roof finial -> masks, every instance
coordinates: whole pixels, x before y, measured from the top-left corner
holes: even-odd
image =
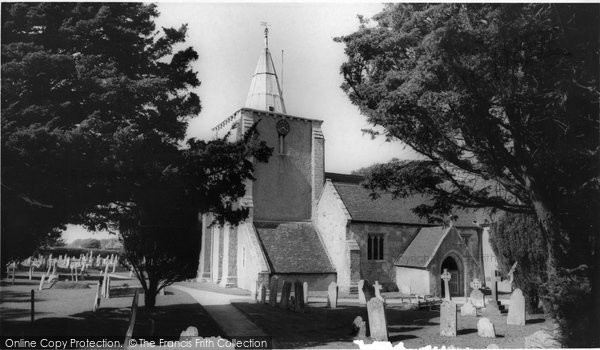
[[[265,48],[268,48],[268,32],[269,32],[268,28],[269,24],[266,22],[261,22],[261,25],[265,27],[264,32],[264,38]]]

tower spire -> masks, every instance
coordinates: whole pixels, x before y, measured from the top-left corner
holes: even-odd
[[[261,25],[265,26],[264,33],[264,47],[258,61],[255,72],[253,76],[248,95],[246,100],[245,107],[255,109],[282,113],[286,114],[286,111],[281,89],[271,55],[268,46],[268,23],[262,21]]]
[[[261,22],[261,26],[262,25],[265,27],[264,32],[264,43],[265,49],[268,49],[268,31],[269,33],[268,27],[268,23],[266,22]]]

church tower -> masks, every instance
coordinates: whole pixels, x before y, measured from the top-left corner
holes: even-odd
[[[274,276],[301,274],[305,277],[319,282],[326,289],[329,282],[335,280],[335,271],[312,222],[316,209],[317,202],[324,185],[324,137],[321,129],[322,121],[288,114],[268,44],[269,30],[264,28],[264,46],[261,50],[244,107],[213,128],[216,136],[222,136],[228,133],[235,139],[240,139],[250,127],[255,124],[260,138],[274,149],[268,163],[255,163],[255,181],[246,181],[246,193],[240,204],[250,209],[250,216],[245,222],[235,227],[210,227],[211,219],[209,214],[204,216],[199,278],[226,286],[235,286],[255,291],[257,283],[267,281]]]

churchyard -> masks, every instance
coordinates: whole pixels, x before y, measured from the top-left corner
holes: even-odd
[[[268,289],[264,285],[258,288],[255,303],[233,302],[234,306],[240,310],[259,327],[274,337],[273,342],[276,348],[305,348],[309,347],[338,348],[359,348],[353,341],[362,340],[366,345],[375,340],[390,341],[394,346],[402,342],[406,348],[419,348],[427,345],[466,348],[524,348],[528,345],[525,338],[538,331],[548,329],[551,323],[541,314],[532,314],[525,316],[524,304],[520,301],[518,289],[513,292],[513,308],[511,314],[509,295],[500,295],[495,291],[485,297],[485,307],[475,307],[471,300],[481,296],[483,303],[484,295],[476,288],[470,298],[456,298],[457,302],[450,300],[420,299],[395,293],[381,293],[379,284],[372,285],[367,281],[362,281],[363,289],[356,295],[338,295],[335,283],[331,284],[327,293],[312,293],[306,284],[301,288],[292,288],[303,284],[278,281],[278,290],[272,282]],[[523,323],[517,320],[516,314],[521,315]],[[305,297],[307,289],[310,297]]]
[[[186,293],[171,289],[157,296],[156,308],[150,312],[144,309],[143,290],[136,278],[131,276],[128,270],[118,264],[117,256],[98,257],[87,265],[83,262],[74,263],[72,258],[60,256],[55,258],[48,256],[43,258],[29,259],[21,264],[7,266],[7,278],[3,279],[0,285],[0,334],[14,336],[101,336],[113,338],[123,341],[132,321],[132,301],[136,293],[139,294],[133,335],[141,337],[159,336],[165,339],[178,339],[182,331],[191,325],[197,328],[201,336],[221,335],[220,329],[201,306]]]

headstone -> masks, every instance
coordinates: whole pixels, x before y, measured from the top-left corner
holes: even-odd
[[[258,290],[257,301],[258,299],[259,303],[264,304],[266,301],[266,288],[264,284],[265,283],[261,283]]]
[[[359,304],[364,305],[366,305],[366,301],[365,296],[363,289],[365,280],[359,280],[358,285],[358,294]]]
[[[559,341],[557,341],[548,331],[540,330],[525,338],[525,348],[561,348],[562,346]]]
[[[383,297],[381,295],[380,291],[382,288],[382,284],[381,286],[377,280],[374,285],[375,296],[383,301],[384,301]]]
[[[525,311],[525,299],[523,294],[521,290],[517,288],[513,291],[510,299],[510,303],[508,312],[507,323],[509,325],[518,325],[522,326],[525,325],[526,318]]]
[[[493,324],[489,319],[485,318],[482,318],[477,322],[478,336],[483,337],[490,338],[494,338],[496,337],[495,333],[495,329]]]
[[[99,281],[98,281],[96,294],[93,307],[93,312],[95,312],[99,310],[101,298],[101,285]]]
[[[440,307],[440,336],[454,337],[456,336],[457,324],[457,318],[456,305],[454,301],[448,300],[444,300]]]
[[[282,289],[281,297],[280,301],[279,306],[282,310],[287,310],[289,305],[289,301],[291,290],[291,286],[292,286],[291,282],[287,281],[284,281]]]
[[[271,306],[275,306],[277,302],[278,282],[278,278],[277,276],[273,276],[270,281],[269,290],[269,303]]]
[[[327,302],[328,306],[332,308],[333,309],[337,308],[338,291],[336,282],[332,282],[329,284],[328,289],[328,297]]]
[[[445,299],[449,301],[451,300],[449,288],[449,281],[451,278],[451,274],[446,270],[448,269],[444,269],[444,272],[442,273],[441,278],[444,282]]]
[[[185,338],[187,337],[198,337],[198,330],[196,327],[190,326],[188,328],[180,333],[180,340],[190,340]]]
[[[29,266],[29,270],[28,279],[31,280],[32,280],[32,277],[34,266],[32,265]]]
[[[362,290],[365,298],[365,302],[366,300],[367,304],[370,299],[375,297],[375,290],[368,280],[364,280],[363,286]]]
[[[303,284],[303,290],[304,304],[308,304],[308,284],[309,283],[305,282]]]
[[[477,315],[477,311],[470,299],[467,299],[467,302],[462,306],[460,310],[461,312],[461,316],[475,316]]]
[[[46,277],[46,276],[44,273],[41,277],[40,283],[39,285],[39,289],[37,290],[41,291],[43,289],[44,281]]]
[[[304,311],[304,300],[303,289],[303,285],[299,280],[295,280],[294,284],[295,304],[294,311],[303,313]]]
[[[476,289],[471,292],[471,293],[469,298],[473,304],[476,308],[481,308],[485,307],[484,296],[484,295],[480,290]]]
[[[355,339],[366,339],[366,323],[362,318],[361,316],[357,316],[354,320],[352,326],[352,334],[354,335]]]
[[[378,298],[372,297],[367,303],[367,308],[369,324],[371,338],[377,341],[388,341],[387,321],[386,320],[385,309],[383,301]]]

